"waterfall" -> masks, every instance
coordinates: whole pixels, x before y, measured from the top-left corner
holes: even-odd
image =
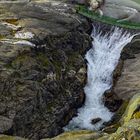
[[[84,89],[86,97],[86,99],[84,105],[79,110],[78,108],[78,112],[77,116],[72,119],[67,126],[63,127],[65,131],[79,129],[98,130],[102,127],[104,122],[106,122],[110,121],[113,115],[104,105],[102,101],[102,99],[104,92],[112,87],[112,81],[113,72],[117,65],[119,60],[122,49],[132,40],[135,35],[130,35],[132,34],[118,27],[114,27],[109,31],[111,32],[103,33],[101,27],[98,28],[98,29],[94,27],[91,35],[93,39],[92,46],[92,48],[87,52],[85,57],[88,63],[87,64],[87,83]],[[100,118],[100,121],[95,124],[91,123],[93,119],[98,119],[96,118]]]

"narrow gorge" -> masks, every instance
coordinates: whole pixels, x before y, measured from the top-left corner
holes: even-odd
[[[127,44],[131,42],[133,38],[137,34],[132,34],[128,31],[118,27],[111,27],[110,31],[109,31],[105,33],[102,32],[102,29],[98,24],[97,27],[93,25],[93,30],[91,35],[93,39],[92,46],[92,48],[87,52],[85,57],[87,61],[88,68],[87,69],[87,83],[84,89],[86,97],[85,103],[84,103],[83,107],[78,110],[78,112],[77,117],[75,117],[70,121],[69,125],[64,128],[65,130],[82,129],[94,130],[98,130],[102,127],[104,123],[110,121],[113,115],[104,105],[103,100],[102,102],[103,95],[106,91],[112,88],[113,80],[113,72],[115,69],[119,61],[122,50]]]

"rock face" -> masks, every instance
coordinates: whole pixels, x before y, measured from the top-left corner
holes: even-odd
[[[140,138],[140,108],[139,110],[140,102],[140,95],[138,92],[131,100],[128,105],[126,110],[120,121],[121,125],[116,131],[116,132],[111,134],[94,132],[88,131],[78,131],[65,133],[56,137],[57,138],[49,139],[45,139],[48,140],[95,140],[93,139],[102,140],[108,140],[106,139],[113,140],[130,140],[134,139],[135,140],[139,140]]]
[[[50,139],[42,139],[45,140],[92,140],[93,138],[93,140],[98,138],[103,135],[101,134],[99,134],[95,132],[95,133],[91,131],[82,130],[80,131],[76,131],[66,132],[54,138]]]
[[[9,1],[0,3],[0,57],[0,133],[11,135],[15,135],[36,140],[46,137],[52,137],[62,132],[62,128],[72,117],[76,112],[76,108],[81,106],[84,100],[84,95],[83,88],[85,84],[86,74],[86,66],[84,60],[84,54],[90,46],[90,38],[87,33],[89,31],[90,25],[86,20],[79,17],[74,14],[71,6],[59,1],[37,0],[31,1],[17,1],[11,2]]]
[[[123,49],[119,63],[113,74],[113,85],[112,89],[108,90],[104,95],[103,99],[105,106],[109,108],[109,110],[113,112],[117,110],[118,110],[122,103],[130,100],[134,95],[140,91],[140,73],[139,75],[140,63],[139,61],[140,57],[140,39],[139,41],[140,36],[137,36],[137,37],[133,39],[134,40]]]
[[[124,50],[122,54],[122,59],[125,60],[124,63],[121,76],[118,81],[116,85],[114,90],[121,99],[125,100],[129,100],[134,95],[138,92],[140,91],[140,75],[139,71],[140,67],[140,61],[139,63],[140,56],[139,51],[140,53],[140,42],[138,38],[134,43],[128,45]]]

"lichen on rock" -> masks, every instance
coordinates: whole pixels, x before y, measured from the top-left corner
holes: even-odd
[[[1,17],[0,24],[1,29],[0,32],[0,128],[0,133],[9,135],[25,137],[31,139],[38,140],[42,138],[55,136],[63,131],[62,128],[76,113],[76,108],[80,107],[84,100],[84,95],[83,88],[85,84],[86,76],[86,71],[85,73],[86,65],[84,59],[84,55],[91,45],[91,40],[88,32],[91,26],[85,18],[80,17],[76,14],[70,12],[73,6],[69,4],[68,5],[62,1],[56,3],[53,1],[43,0],[45,1],[33,0],[32,1],[4,2],[0,3],[0,9]],[[9,137],[14,140],[14,137]]]

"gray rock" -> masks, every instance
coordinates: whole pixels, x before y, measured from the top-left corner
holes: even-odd
[[[6,29],[0,31],[3,36],[0,40],[0,116],[0,132],[6,134],[15,135],[35,140],[38,140],[42,138],[54,136],[62,132],[62,127],[67,124],[70,119],[76,114],[76,108],[81,106],[84,100],[84,93],[83,88],[85,84],[86,74],[80,71],[87,68],[84,61],[84,54],[90,46],[90,38],[87,33],[91,27],[87,21],[87,20],[69,12],[72,6],[59,1],[56,3],[45,1],[44,2],[38,1],[32,1],[29,3],[0,3],[0,11],[1,13],[0,18],[2,19],[0,23],[6,22]],[[74,70],[75,72],[74,76],[69,77],[69,72]],[[19,36],[14,37],[17,32]],[[33,45],[28,44],[33,42]],[[82,73],[82,76],[79,75]]]
[[[5,117],[4,116],[0,116],[0,133],[3,133],[8,130],[12,127],[13,120]]]

